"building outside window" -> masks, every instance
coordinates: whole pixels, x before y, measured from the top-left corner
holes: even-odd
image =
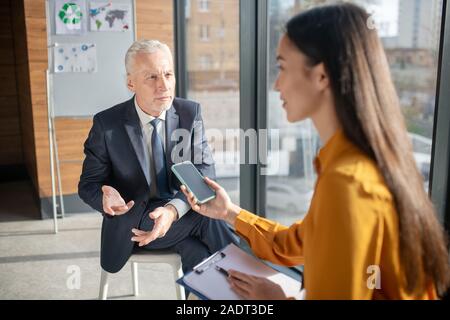
[[[204,70],[211,70],[213,66],[212,56],[207,54],[199,56],[199,69]]]
[[[210,26],[208,25],[200,25],[199,28],[199,36],[201,41],[209,41],[210,39]]]
[[[200,103],[202,107],[202,114],[209,143],[216,162],[216,173],[219,181],[228,192],[233,201],[239,204],[239,141],[237,134],[240,125],[239,108],[239,21],[239,0],[209,0],[207,5],[209,10],[208,14],[203,14],[191,6],[186,6],[186,55],[188,79],[187,87],[188,87],[187,97]],[[206,4],[202,4],[204,9]]]
[[[209,12],[210,2],[209,0],[198,0],[199,12]]]

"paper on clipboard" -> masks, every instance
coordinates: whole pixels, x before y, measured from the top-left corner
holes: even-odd
[[[301,288],[301,283],[290,277],[271,268],[239,248],[232,243],[224,249],[216,253],[195,267],[193,271],[189,273],[177,282],[192,289],[203,297],[212,300],[239,300],[242,298],[232,291],[226,277],[215,268],[218,266],[226,270],[232,269],[255,276],[264,277],[280,285],[287,297],[293,297],[298,296]]]

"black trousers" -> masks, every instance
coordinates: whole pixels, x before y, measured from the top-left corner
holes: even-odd
[[[171,225],[171,227],[163,238],[157,239],[142,248],[148,250],[153,250],[168,249],[178,253],[181,257],[183,273],[186,273],[207,257],[231,243],[239,245],[239,237],[229,228],[225,222],[205,217],[191,210]],[[156,208],[164,205],[167,201],[152,202],[143,215],[138,229],[145,231],[152,231],[154,224],[154,220],[149,217],[149,213]]]

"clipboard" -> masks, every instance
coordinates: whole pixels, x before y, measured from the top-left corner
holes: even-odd
[[[217,262],[224,258],[227,255],[221,251],[223,250],[217,252],[200,263],[194,267],[192,271],[188,273],[181,278],[175,281],[177,283],[185,287],[194,294],[202,300],[210,300],[210,299],[190,286],[186,283],[184,281],[185,277],[188,277],[189,274],[193,272],[197,274],[201,274],[206,270],[211,267]]]
[[[301,282],[293,278],[270,267],[233,244],[230,244],[223,249],[215,253],[194,267],[192,271],[188,273],[176,281],[180,285],[184,286],[193,293],[203,300],[238,300],[242,299],[231,289],[224,271],[231,269],[257,276],[266,278],[280,285],[283,290],[288,297],[298,296],[301,289]]]

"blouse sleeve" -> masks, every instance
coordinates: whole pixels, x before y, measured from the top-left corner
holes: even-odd
[[[237,233],[241,235],[249,244],[256,255],[260,258],[276,264],[287,266],[293,266],[303,264],[303,248],[301,238],[301,222],[294,224],[289,228],[278,223],[257,216],[247,211],[242,210],[236,220],[235,226]]]

